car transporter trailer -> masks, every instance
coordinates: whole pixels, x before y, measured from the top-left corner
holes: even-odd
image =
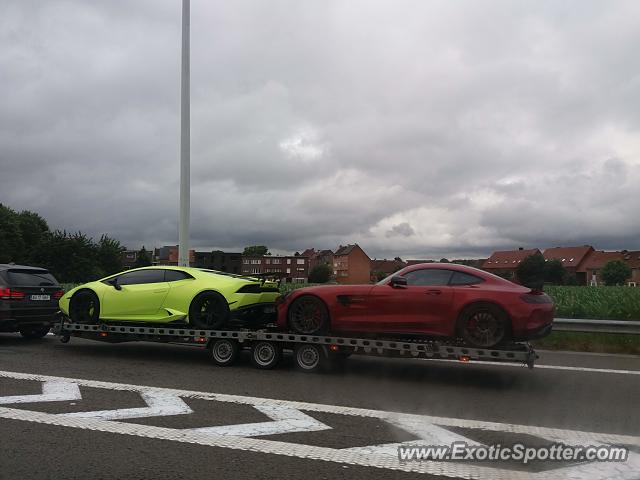
[[[186,326],[157,326],[107,323],[93,324],[73,323],[64,318],[52,329],[64,344],[70,341],[71,336],[113,343],[140,341],[196,345],[209,348],[212,361],[219,366],[231,365],[236,361],[241,350],[250,349],[252,363],[259,369],[273,369],[280,361],[284,351],[292,351],[296,366],[302,371],[313,372],[338,364],[352,354],[404,358],[446,359],[467,362],[475,361],[520,363],[532,369],[537,356],[531,345],[527,343],[514,343],[497,348],[480,348],[466,346],[454,341],[414,339],[377,339],[346,336],[302,335],[267,329],[237,329],[219,330],[197,329]]]

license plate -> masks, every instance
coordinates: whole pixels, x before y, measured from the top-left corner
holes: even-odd
[[[267,306],[269,307],[264,307],[264,313],[275,313],[276,309],[275,306]]]
[[[31,300],[36,301],[49,301],[50,299],[50,295],[31,295],[30,298]]]

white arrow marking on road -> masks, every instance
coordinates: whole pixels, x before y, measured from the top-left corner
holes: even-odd
[[[287,433],[306,432],[327,430],[332,428],[303,413],[300,411],[289,407],[273,405],[269,406],[265,405],[254,405],[254,407],[272,419],[272,422],[263,422],[199,428],[191,429],[186,430],[202,433],[217,435],[245,437],[251,437],[271,435]]]
[[[78,384],[64,381],[45,381],[42,385],[42,394],[38,394],[0,397],[0,404],[35,403],[46,402],[80,400],[81,396]]]
[[[463,442],[470,446],[481,444],[470,439],[425,420],[421,420],[409,419],[398,416],[394,418],[383,419],[387,422],[417,436],[418,440],[412,440],[403,442],[382,444],[348,448],[344,449],[346,451],[367,454],[376,454],[389,455],[398,458],[398,448],[403,446],[428,445],[450,445],[456,442]]]
[[[163,416],[187,414],[193,413],[193,411],[179,396],[164,392],[151,390],[150,389],[139,392],[141,396],[148,406],[144,407],[96,411],[77,412],[64,414],[60,414],[68,417],[85,418],[95,418],[105,420],[113,420]]]

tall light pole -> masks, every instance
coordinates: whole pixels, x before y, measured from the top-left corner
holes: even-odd
[[[182,0],[182,38],[181,61],[181,132],[180,155],[180,199],[178,265],[183,266],[189,266],[189,234],[190,212],[190,0]]]

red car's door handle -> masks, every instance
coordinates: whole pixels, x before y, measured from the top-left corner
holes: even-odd
[[[440,290],[436,289],[432,289],[425,292],[429,295],[439,295],[443,292]]]

